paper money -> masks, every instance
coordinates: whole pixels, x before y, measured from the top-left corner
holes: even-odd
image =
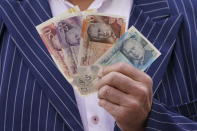
[[[42,39],[44,43],[52,57],[58,68],[69,82],[70,81],[72,80],[72,76],[77,73],[77,61],[79,49],[80,42],[81,22],[81,13],[76,9],[69,10],[71,11],[66,11],[60,15],[50,19],[47,21],[37,26],[36,27],[36,28]]]
[[[63,53],[65,57],[64,58],[65,63],[67,63],[69,70],[73,73],[71,74],[76,74],[77,72],[78,57],[80,42],[81,24],[81,16],[79,15],[77,16],[75,16],[64,19],[56,22],[57,31],[59,38],[61,44],[63,49]]]
[[[41,38],[43,41],[48,50],[56,64],[62,73],[66,76],[68,76],[68,80],[70,76],[70,71],[69,73],[68,68],[66,64],[64,62],[63,64],[63,59],[62,48],[60,42],[59,42],[56,30],[56,26],[55,28],[54,24],[50,24],[46,26],[39,30],[39,31]]]
[[[125,34],[126,27],[127,27],[125,18],[117,16],[95,13],[95,10],[91,10],[80,12],[79,8],[75,7],[66,11],[60,15],[53,18],[37,26],[36,28],[44,43],[55,63],[60,71],[72,86],[82,95],[86,95],[91,94],[97,91],[95,84],[99,80],[98,74],[99,70],[104,66],[108,66],[120,62],[125,62],[134,66],[139,69],[143,71],[149,67],[161,54],[136,28],[132,26]]]
[[[100,70],[100,67],[96,65],[91,65],[93,66],[83,67],[78,67],[78,74],[76,75],[74,75],[72,84],[75,89],[82,95],[86,95],[91,94],[97,91],[98,89],[94,87],[95,82],[99,79],[97,75],[99,70]]]
[[[84,13],[82,24],[81,42],[78,60],[80,66],[86,66],[94,64],[97,59],[101,56],[119,39],[121,35],[125,33],[126,23],[126,22],[125,18],[118,16],[114,16],[101,14],[95,13]]]
[[[107,66],[120,62],[124,62],[132,65],[140,70],[144,71],[146,69],[162,54],[151,44],[151,42],[146,39],[133,25],[117,42],[114,46],[101,57],[96,63],[97,64],[103,66]]]

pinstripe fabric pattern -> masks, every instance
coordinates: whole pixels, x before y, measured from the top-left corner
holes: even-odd
[[[51,14],[47,0],[33,0],[35,1],[25,0],[18,1],[12,0],[3,0],[0,4],[0,82],[0,130],[3,131],[54,131],[69,131],[67,130],[79,131],[84,130],[77,107],[72,88],[57,69],[35,29],[35,26],[50,18]],[[161,57],[149,68],[146,71],[153,79],[154,100],[151,112],[147,122],[146,129],[155,131],[164,130],[197,130],[197,94],[195,93],[197,90],[197,52],[195,51],[197,48],[197,12],[195,8],[197,4],[196,0],[135,0],[133,8],[131,12],[129,26],[133,25],[141,31],[162,53]],[[119,130],[117,126],[114,130]]]

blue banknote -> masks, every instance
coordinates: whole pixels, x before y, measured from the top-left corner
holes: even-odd
[[[153,45],[147,38],[145,38],[133,25],[114,45],[111,49],[106,52],[96,63],[97,64],[103,66],[108,66],[116,63],[123,62],[130,64],[139,69],[143,71],[149,67],[161,54]]]

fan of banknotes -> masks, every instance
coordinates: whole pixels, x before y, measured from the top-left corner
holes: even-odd
[[[106,66],[121,62],[125,62],[143,71],[149,67],[161,54],[134,26],[132,26],[126,33],[127,21],[124,17],[98,13],[94,10],[80,11],[77,6],[70,9],[58,16],[54,17],[39,25],[36,28],[42,40],[61,73],[62,73],[68,82],[82,95],[87,95],[98,91],[94,85],[98,80],[98,73],[100,69]]]

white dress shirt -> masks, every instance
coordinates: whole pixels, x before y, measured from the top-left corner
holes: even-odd
[[[77,93],[79,92],[75,91],[75,95],[78,107],[82,121],[85,131],[113,131],[115,121],[111,115],[98,105],[98,102],[97,93],[95,93],[86,97],[82,97]],[[95,9],[100,13],[105,13],[115,15],[125,16],[128,20],[133,3],[133,0],[94,0],[92,4],[90,5],[88,9]],[[68,9],[73,7],[74,5],[65,0],[49,0],[49,2],[53,16],[56,16]]]

